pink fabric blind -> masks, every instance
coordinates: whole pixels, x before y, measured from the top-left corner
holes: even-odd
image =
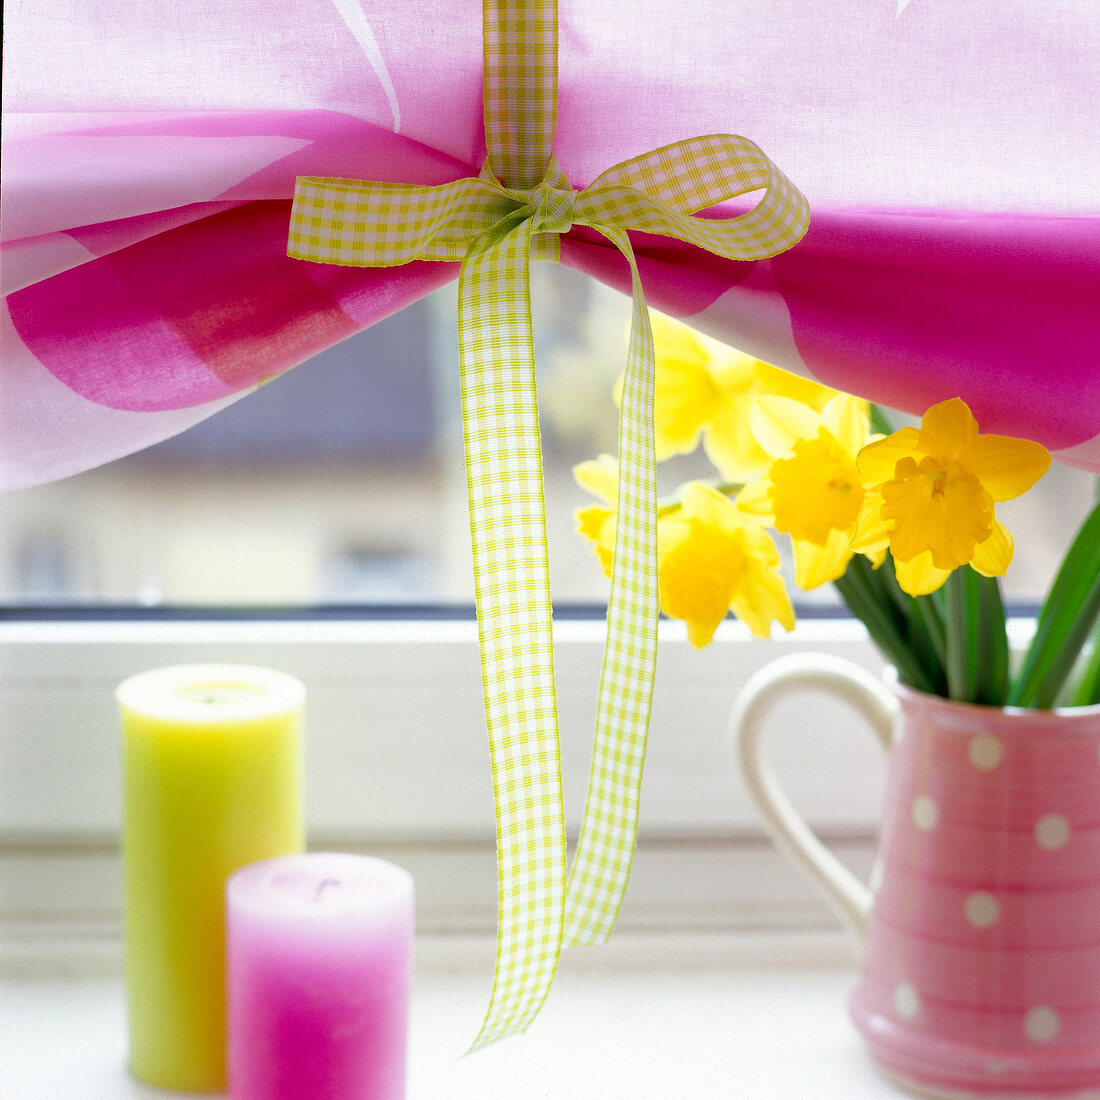
[[[965,397],[985,431],[1031,436],[1063,461],[1100,471],[1100,96],[1100,7],[1091,0],[1007,4],[990,0],[861,0],[857,3],[561,0],[556,158],[577,188],[614,163],[671,141],[712,132],[740,133],[758,143],[805,194],[812,207],[812,228],[797,247],[771,260],[733,263],[665,238],[634,236],[650,303],[775,364],[913,413],[952,395]],[[289,260],[284,253],[294,179],[305,174],[434,184],[476,174],[483,160],[481,6],[472,0],[426,5],[400,0],[97,0],[17,0],[6,8],[4,82],[2,395],[0,467],[5,486],[34,485],[94,466],[178,432],[312,354],[393,312],[457,275],[457,265],[422,263],[386,270],[335,268]],[[628,272],[615,250],[593,232],[575,227],[563,242],[562,261],[626,290]]]

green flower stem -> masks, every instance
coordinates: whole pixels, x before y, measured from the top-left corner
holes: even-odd
[[[1035,634],[1018,675],[1010,689],[1008,702],[1016,706],[1047,708],[1053,706],[1100,614],[1100,502],[1086,519],[1070,547],[1040,613]]]
[[[944,620],[938,601],[927,595],[912,598],[912,612],[914,620],[920,619],[927,634],[941,669],[946,659],[946,640]]]
[[[868,584],[880,600],[891,602],[895,610],[900,629],[915,659],[923,668],[935,694],[943,694],[946,690],[946,678],[943,667],[943,659],[915,599],[902,590],[897,580],[892,556],[888,552],[879,568],[865,566],[863,570]]]
[[[844,575],[833,582],[837,590],[852,613],[863,622],[873,640],[885,657],[895,665],[900,679],[911,687],[934,694],[937,689],[915,654],[904,632],[904,620],[897,615],[889,599],[883,599],[881,593],[876,592],[869,575],[872,571],[870,564],[862,555],[855,555]]]
[[[912,597],[909,609],[909,633],[921,662],[934,682],[936,694],[947,695],[947,681],[945,668],[946,642],[942,617],[933,603],[925,597]]]
[[[1008,648],[1004,609],[997,579],[981,576],[967,564],[951,572],[945,584],[945,662],[949,697],[955,700],[997,706],[1005,704],[1008,684]]]
[[[1070,706],[1086,706],[1100,703],[1100,619],[1093,627],[1091,639],[1091,649],[1084,663],[1079,677],[1069,701]]]
[[[953,570],[944,582],[945,600],[945,627],[946,653],[945,666],[949,698],[961,702],[976,702],[977,686],[976,645],[977,597],[971,582],[971,570],[966,565]]]
[[[902,617],[908,619],[913,599],[901,589],[896,577],[892,555],[887,552],[881,565],[877,569],[873,568],[867,573],[868,579],[883,591],[884,595],[889,598]]]
[[[999,583],[995,577],[983,576],[968,568],[973,573],[977,596],[977,619],[975,627],[977,658],[977,692],[975,701],[994,706],[1002,706],[1007,698],[1009,675],[1009,652],[1005,614]]]

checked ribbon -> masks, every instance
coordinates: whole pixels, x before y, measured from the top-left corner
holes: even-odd
[[[304,176],[296,182],[288,255],[329,265],[396,266],[415,260],[461,261],[458,310],[463,418],[481,657],[497,822],[498,884],[497,958],[490,1007],[472,1050],[524,1029],[537,1014],[551,986],[561,947],[599,943],[608,937],[622,903],[633,853],[655,664],[658,611],[656,544],[656,479],[652,419],[654,352],[648,313],[628,229],[674,237],[734,260],[772,257],[797,243],[809,224],[806,201],[756,145],[741,136],[709,135],[675,143],[618,164],[577,193],[551,154],[557,102],[556,0],[484,0],[485,115],[488,156],[480,175],[433,187]],[[611,241],[631,266],[633,315],[621,402],[615,548],[592,765],[582,827],[568,878],[553,664],[551,610],[529,290],[530,259],[558,259],[560,237],[574,225],[587,225]],[[690,215],[757,189],[765,193],[750,212],[723,221]]]

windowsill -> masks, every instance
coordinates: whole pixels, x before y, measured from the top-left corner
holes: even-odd
[[[492,942],[487,938],[420,938],[410,1020],[409,1100],[552,1100],[765,1097],[772,1100],[881,1100],[893,1092],[867,1061],[845,1005],[855,974],[849,943],[837,932],[740,935],[617,936],[600,948],[566,952],[546,1006],[527,1033],[463,1059],[487,1006],[492,967]],[[0,1094],[28,1100],[150,1100],[170,1094],[139,1084],[126,1074],[125,995],[117,974],[72,978],[27,976],[7,982],[0,994],[5,1021],[0,1033]]]
[[[0,1096],[32,1100],[165,1100],[171,1095],[134,1082],[126,1073],[126,1014],[120,963],[120,767],[113,690],[123,678],[147,667],[219,659],[282,668],[308,684],[306,790],[312,848],[368,851],[406,867],[416,877],[419,928],[409,1050],[409,1100],[667,1100],[741,1097],[765,1100],[881,1100],[896,1093],[872,1070],[846,1009],[856,970],[845,941],[818,898],[764,837],[725,743],[730,705],[748,676],[780,654],[803,651],[836,653],[875,671],[883,662],[857,623],[808,620],[768,645],[754,641],[739,623],[724,624],[713,646],[694,652],[677,624],[664,623],[638,850],[618,932],[605,947],[566,952],[546,1007],[527,1033],[464,1059],[490,1001],[495,919],[493,823],[474,623],[0,623],[0,749],[11,755],[0,784],[0,971],[10,978],[0,991]],[[777,720],[771,759],[809,822],[861,878],[870,866],[884,768],[868,731],[843,708],[795,701]],[[600,622],[567,621],[555,630],[567,811],[583,806],[603,636]]]

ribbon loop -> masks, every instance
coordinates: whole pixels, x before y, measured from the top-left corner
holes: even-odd
[[[803,197],[755,143],[738,135],[712,134],[675,143],[620,163],[604,172],[579,196],[576,219],[590,225],[604,224],[678,238],[730,259],[751,260],[773,256],[796,244],[809,226],[809,209]],[[692,215],[761,189],[764,194],[752,209],[730,218],[700,218]]]

